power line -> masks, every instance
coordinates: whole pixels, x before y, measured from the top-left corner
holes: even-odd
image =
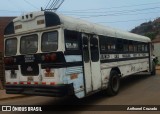
[[[40,9],[39,8],[33,5],[33,4],[26,0],[24,0],[25,2],[31,6],[36,9]]]
[[[46,6],[45,8],[46,10],[49,5],[51,1],[52,0],[50,0]]]
[[[131,14],[127,14],[131,12],[132,12],[136,13],[134,12],[145,11],[156,9],[159,9],[160,7],[153,7],[155,8],[150,8],[140,9],[130,10],[126,10],[120,11],[116,13],[105,14],[93,15],[89,15],[82,17],[79,18],[86,18],[97,17],[110,16],[124,15],[133,15]]]
[[[119,16],[132,15],[140,15],[141,13],[141,15],[155,13],[160,13],[160,11],[155,11],[157,12],[153,12],[139,13],[133,13],[135,12],[131,13],[124,13],[114,14],[102,15],[98,15],[91,17],[86,17],[86,15],[72,15],[74,16],[78,16],[79,18],[94,18],[103,17],[101,16],[106,17],[104,16],[111,17]],[[81,17],[81,16],[82,16],[83,17]]]
[[[160,2],[151,2],[153,3],[140,4],[127,5],[114,7],[108,8],[102,8],[88,9],[78,10],[74,10],[75,12],[78,11],[86,11],[84,12],[94,10],[98,11],[96,10],[108,9],[106,10],[111,9],[115,9],[127,7],[140,6],[146,5],[159,4]],[[61,11],[64,12],[73,12],[71,11]]]
[[[53,0],[51,3],[51,0],[50,0],[44,10],[55,11],[61,6],[64,1],[65,0]],[[42,8],[42,10],[43,10],[43,9]]]
[[[135,12],[142,11],[151,10],[155,9],[160,8],[160,7],[151,7],[147,8],[139,9],[125,10],[111,11],[105,12],[107,11],[99,12],[73,12],[75,11],[71,12],[65,12],[67,13],[63,12],[66,14],[73,14],[86,13],[86,14],[91,13],[95,13],[93,14],[98,13],[109,13],[107,12],[112,13],[117,13],[126,12],[130,12],[137,11]]]
[[[152,20],[156,18],[151,18],[153,19],[150,18],[146,19],[145,17],[144,19],[140,19],[130,20],[125,20],[117,21],[105,22],[95,22],[98,23],[113,23],[126,22],[135,21],[148,20]]]

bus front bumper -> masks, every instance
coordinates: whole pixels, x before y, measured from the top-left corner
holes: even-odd
[[[46,96],[61,97],[69,95],[73,95],[74,93],[73,85],[72,84],[68,84],[54,85],[53,86],[49,85],[20,85],[22,84],[15,85],[7,84],[6,86],[5,84],[6,93],[9,94],[22,94],[31,95]]]

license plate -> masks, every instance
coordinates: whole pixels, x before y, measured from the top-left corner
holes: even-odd
[[[54,77],[54,73],[50,72],[52,73],[45,73],[45,77]]]
[[[26,79],[30,82],[33,81],[33,77],[28,77],[28,79]]]

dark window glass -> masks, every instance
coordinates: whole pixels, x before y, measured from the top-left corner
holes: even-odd
[[[84,54],[83,58],[84,56],[84,61],[85,63],[89,62],[89,51],[88,42],[89,42],[87,37],[83,37],[83,56]]]
[[[93,37],[90,39],[90,43],[91,55],[91,59],[93,62],[97,62],[99,60],[99,56],[98,43],[98,39]]]
[[[142,49],[143,53],[145,50],[145,46],[146,45],[142,44]]]
[[[58,48],[58,32],[56,31],[52,32],[48,32],[43,34],[42,37],[42,51],[45,52],[56,51]]]
[[[130,51],[129,50],[128,40],[123,40],[124,50],[124,51],[128,52],[126,51]]]
[[[141,52],[142,50],[142,44],[138,44],[138,52]]]
[[[102,51],[106,51],[107,50],[106,41],[105,37],[104,36],[100,36],[99,38],[100,42],[99,40],[100,44],[100,50]]]
[[[38,36],[36,35],[27,35],[29,36],[25,36],[21,37],[20,51],[22,55],[23,54],[36,53],[38,49]]]
[[[134,48],[133,41],[129,41],[129,51],[132,52],[134,51]]]
[[[145,52],[148,52],[148,46],[149,45],[145,44]]]
[[[7,56],[16,55],[17,51],[17,39],[15,38],[11,38],[13,39],[7,39],[5,42],[5,55]]]
[[[66,30],[65,33],[65,45],[67,50],[79,50],[80,48],[80,44],[78,43],[80,43],[79,39],[79,35],[78,32],[74,31],[70,31]]]
[[[116,39],[116,51],[123,51],[123,39]]]
[[[107,37],[106,42],[107,43],[106,46],[108,51],[110,52],[114,52],[116,48],[115,43],[115,38],[109,37]]]

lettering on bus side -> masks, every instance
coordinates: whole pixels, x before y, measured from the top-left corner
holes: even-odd
[[[125,58],[131,57],[131,55],[129,54],[123,54],[122,57]]]
[[[115,59],[119,58],[119,54],[115,54],[114,57]]]

